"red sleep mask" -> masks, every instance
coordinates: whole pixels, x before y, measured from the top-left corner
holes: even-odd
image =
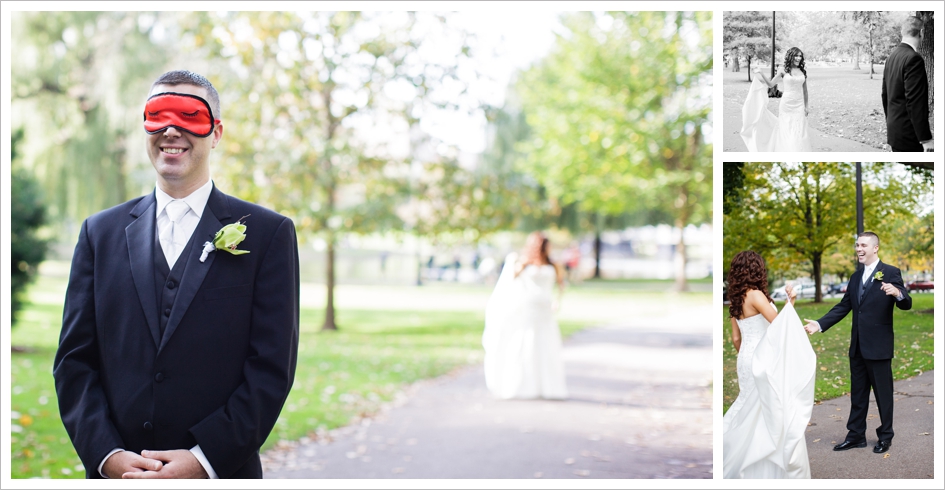
[[[169,92],[164,92],[149,97],[146,103],[144,113],[144,127],[147,133],[154,134],[164,131],[169,127],[174,127],[200,137],[206,137],[213,133],[215,125],[221,121],[213,118],[211,107],[205,99],[194,95]]]

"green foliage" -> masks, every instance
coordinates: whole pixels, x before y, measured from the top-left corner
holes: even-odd
[[[578,13],[562,18],[569,34],[559,36],[551,55],[522,75],[517,87],[533,137],[521,145],[521,168],[537,179],[551,197],[562,204],[579,203],[580,209],[612,215],[661,209],[685,224],[706,222],[711,216],[711,146],[703,141],[703,126],[709,123],[711,73],[711,13],[637,12],[615,12],[604,14]]]
[[[23,166],[37,176],[49,197],[49,213],[52,225],[69,228],[93,213],[127,200],[131,196],[153,188],[154,178],[143,147],[144,135],[141,125],[141,108],[151,81],[161,73],[168,56],[166,47],[152,40],[152,32],[166,14],[138,12],[13,12],[11,100],[14,125],[26,128],[26,138],[23,145]]]
[[[746,163],[743,169],[745,175],[741,201],[732,204],[731,212],[724,216],[723,227],[724,242],[723,260],[727,265],[738,251],[752,249],[765,257],[770,278],[797,273],[799,269],[806,271],[819,286],[823,271],[821,267],[824,257],[850,265],[851,244],[856,234],[856,205],[854,164],[808,162],[795,164],[781,163]],[[900,251],[915,250],[911,245],[892,238],[894,234],[907,234],[906,229],[912,229],[920,236],[925,236],[923,229],[913,218],[921,217],[919,224],[927,221],[923,209],[930,207],[931,187],[896,164],[863,164],[864,223],[867,230],[877,232],[885,244],[884,236],[891,239],[887,245],[881,245],[880,257],[886,257],[887,262],[903,266],[894,259]],[[840,265],[838,272],[846,271],[849,265]],[[932,256],[925,254],[911,260]]]
[[[10,242],[11,264],[11,324],[16,325],[17,314],[23,306],[26,288],[35,278],[38,266],[45,258],[47,247],[47,240],[39,236],[39,229],[46,224],[46,213],[42,190],[32,175],[19,166],[17,149],[23,138],[23,130],[14,132],[11,143],[11,151],[13,166],[10,177],[11,193],[10,215],[11,237]]]
[[[892,361],[893,376],[895,380],[907,379],[925,371],[934,370],[934,317],[932,313],[934,294],[913,294],[913,308],[907,311],[895,310],[894,315],[895,339],[895,356]],[[815,398],[817,402],[838,397],[849,392],[850,381],[849,360],[848,356],[852,315],[848,317],[824,333],[811,336],[811,344],[818,358],[816,375]],[[723,410],[727,411],[738,395],[736,352],[731,341],[731,328],[727,307],[722,309],[723,346]],[[797,300],[796,309],[800,318],[817,319],[824,315],[840,299],[834,299],[818,304],[803,300]],[[778,303],[779,310],[783,305]]]

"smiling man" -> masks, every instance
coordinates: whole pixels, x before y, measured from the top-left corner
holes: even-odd
[[[844,318],[852,311],[853,315],[849,354],[851,374],[851,409],[847,425],[848,433],[844,441],[834,447],[835,451],[866,447],[866,423],[871,389],[875,397],[881,423],[877,430],[878,441],[873,450],[877,453],[885,453],[890,449],[893,436],[893,381],[891,361],[894,355],[894,341],[893,318],[894,306],[902,310],[911,310],[912,300],[902,282],[900,269],[878,260],[879,237],[870,231],[858,234],[855,246],[857,261],[864,266],[852,275],[843,298],[830,311],[817,321],[809,320],[805,327],[808,333],[824,332]]]
[[[73,258],[54,373],[62,420],[90,478],[262,478],[259,449],[275,424],[293,382],[297,356],[299,309],[299,264],[295,227],[291,220],[264,208],[221,193],[210,179],[209,156],[224,135],[219,95],[208,79],[188,71],[169,71],[154,81],[143,112],[148,154],[157,175],[155,192],[93,215],[83,223]],[[223,246],[220,229],[238,222],[237,251],[230,235]]]

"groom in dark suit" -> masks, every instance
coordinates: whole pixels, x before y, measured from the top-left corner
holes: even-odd
[[[59,346],[53,366],[61,418],[90,478],[262,478],[259,450],[275,424],[294,379],[298,341],[299,303],[299,260],[293,221],[262,207],[222,194],[210,179],[208,160],[223,134],[218,93],[205,77],[184,70],[165,73],[153,85],[144,113],[148,155],[157,173],[156,191],[91,216],[83,223],[75,249],[66,297]],[[245,225],[243,241],[221,249],[210,245],[219,229],[239,221]]]
[[[852,275],[843,298],[830,311],[817,321],[809,320],[805,327],[808,333],[823,332],[840,321],[852,310],[853,316],[849,354],[851,373],[851,409],[847,426],[848,432],[845,441],[833,447],[836,451],[866,447],[866,422],[871,388],[880,414],[881,424],[877,430],[878,442],[872,451],[881,454],[889,450],[893,436],[893,381],[891,363],[894,354],[893,307],[908,311],[912,306],[912,299],[903,285],[900,270],[892,265],[882,263],[878,258],[879,238],[875,233],[865,232],[858,235],[855,246],[858,262],[865,266]]]
[[[907,17],[901,28],[902,42],[889,56],[886,61],[883,76],[882,99],[887,128],[887,141],[894,152],[916,152],[933,150],[933,139],[929,123],[928,82],[924,60],[917,52],[924,35],[923,30],[923,23],[918,17]]]

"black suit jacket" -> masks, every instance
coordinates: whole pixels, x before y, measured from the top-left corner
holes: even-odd
[[[179,260],[187,263],[164,333],[160,335],[154,270],[156,201],[153,193],[95,214],[83,223],[75,250],[66,298],[59,346],[54,363],[54,377],[63,422],[91,479],[100,477],[96,468],[114,447],[135,451],[189,449],[198,443],[220,478],[262,478],[258,451],[275,424],[294,379],[298,342],[299,304],[299,263],[295,229],[291,220],[259,206],[226,195],[214,188],[191,241],[192,246],[181,253]],[[203,244],[220,228],[248,214],[246,238],[238,247],[251,253],[237,256],[221,251],[210,253],[204,263],[198,261]]]
[[[893,306],[905,310],[911,309],[912,300],[902,282],[900,270],[893,266],[880,262],[874,267],[873,275],[882,270],[883,276],[881,281],[871,278],[867,285],[862,285],[862,269],[855,272],[850,279],[846,292],[840,302],[817,321],[824,332],[844,318],[851,310],[853,314],[849,356],[853,356],[858,343],[861,356],[866,359],[877,360],[894,358]],[[881,288],[881,282],[892,283],[902,293],[903,299],[897,302],[895,298],[884,293]],[[859,292],[863,286],[867,289],[861,301]]]
[[[932,139],[929,123],[928,94],[928,81],[924,62],[921,56],[909,44],[901,43],[887,58],[883,75],[882,98],[887,127],[887,141],[893,148],[911,151],[922,151],[921,142]]]

